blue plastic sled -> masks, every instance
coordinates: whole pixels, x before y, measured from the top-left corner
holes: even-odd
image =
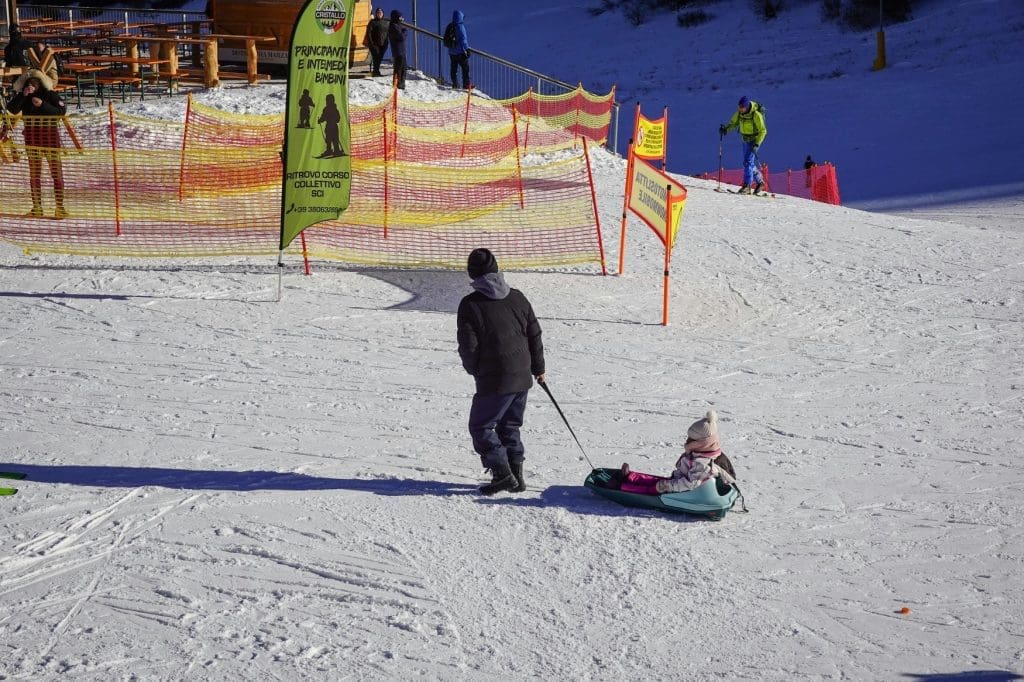
[[[595,493],[625,506],[653,509],[673,513],[682,513],[702,516],[714,520],[721,520],[735,503],[740,494],[735,487],[723,484],[723,489],[728,488],[723,495],[719,493],[717,479],[711,479],[692,491],[651,495],[626,492],[618,489],[619,469],[597,468],[592,471],[583,484]]]

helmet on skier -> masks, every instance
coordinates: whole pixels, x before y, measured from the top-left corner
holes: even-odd
[[[746,96],[742,96],[739,100],[738,104],[738,108],[744,112],[750,109],[751,104],[751,100]]]

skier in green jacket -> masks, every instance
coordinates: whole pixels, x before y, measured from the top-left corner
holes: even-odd
[[[721,124],[719,130],[720,136],[724,137],[730,129],[737,128],[742,138],[743,144],[743,164],[744,172],[743,183],[738,192],[742,194],[756,194],[760,191],[764,184],[763,178],[757,163],[757,152],[766,137],[767,131],[761,105],[744,96],[739,100],[737,109],[727,124]]]

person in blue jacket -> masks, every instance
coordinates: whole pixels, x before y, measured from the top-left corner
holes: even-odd
[[[469,64],[470,52],[468,41],[468,36],[464,21],[465,13],[456,9],[453,13],[452,23],[455,29],[454,42],[448,49],[450,60],[450,72],[452,87],[458,88],[457,72],[461,68],[462,78],[462,89],[470,89],[470,68]]]

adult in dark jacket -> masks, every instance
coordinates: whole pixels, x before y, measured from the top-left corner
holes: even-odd
[[[453,13],[452,23],[455,28],[455,44],[448,48],[450,59],[450,75],[453,88],[459,88],[457,77],[460,67],[462,74],[462,89],[470,89],[470,69],[469,62],[470,52],[467,32],[464,22],[464,13],[456,9]]]
[[[375,77],[381,76],[380,68],[383,57],[388,47],[389,22],[384,17],[384,11],[379,6],[375,11],[374,18],[368,23],[363,42],[370,52],[372,68],[371,75]]]
[[[23,38],[18,25],[12,24],[9,30],[9,41],[4,50],[4,59],[6,66],[26,67],[30,66],[27,55],[27,51],[31,46],[29,42]]]
[[[531,305],[522,292],[507,285],[490,250],[479,248],[469,255],[467,269],[475,291],[461,299],[457,316],[457,335],[459,352],[464,369],[474,377],[476,386],[469,417],[469,429],[474,449],[480,455],[483,466],[491,471],[493,481],[479,488],[482,494],[491,495],[504,490],[525,491],[523,472],[525,449],[520,437],[520,428],[523,424],[528,392],[534,380],[543,383],[545,370],[540,326]]]
[[[28,155],[32,210],[26,215],[33,217],[43,217],[41,180],[43,159],[47,161],[53,183],[56,204],[55,217],[60,220],[68,215],[64,205],[64,183],[61,157],[60,118],[66,114],[66,104],[58,94],[50,90],[54,85],[43,72],[33,69],[27,72],[28,77],[21,91],[16,93],[6,105],[10,113],[24,115],[24,140]]]
[[[406,48],[406,37],[407,29],[403,24],[404,18],[399,10],[392,10],[388,28],[388,40],[392,54],[394,78],[399,89],[405,89],[405,82],[407,65]]]

